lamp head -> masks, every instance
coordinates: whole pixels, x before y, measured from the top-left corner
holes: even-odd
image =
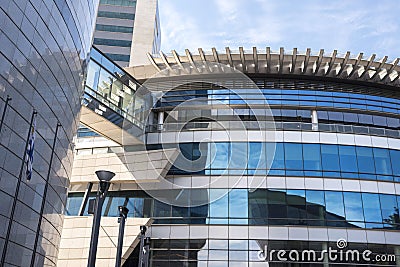
[[[125,218],[126,218],[129,211],[129,209],[124,206],[118,206],[119,211],[120,215],[121,216]]]
[[[98,178],[101,182],[107,182],[111,181],[111,180],[115,175],[116,174],[110,171],[103,170],[99,170],[95,172]]]

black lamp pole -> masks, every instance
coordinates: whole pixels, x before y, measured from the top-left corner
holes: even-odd
[[[118,207],[119,211],[119,216],[118,220],[119,224],[119,230],[118,241],[116,258],[116,262],[115,267],[121,267],[122,254],[123,242],[124,233],[125,223],[129,209],[124,206],[120,206]]]
[[[101,170],[95,172],[100,182],[96,198],[96,206],[94,214],[93,221],[91,237],[89,253],[88,262],[87,267],[95,267],[97,249],[99,233],[100,224],[102,208],[107,192],[109,188],[111,179],[115,176],[115,173],[109,171]]]
[[[147,229],[148,228],[144,225],[143,225],[141,226],[140,227],[140,238],[139,263],[138,267],[145,267],[146,265],[146,261],[145,256],[146,258],[145,251],[145,236]]]

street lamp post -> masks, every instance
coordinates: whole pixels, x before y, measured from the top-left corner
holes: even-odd
[[[89,252],[88,262],[87,267],[95,267],[97,249],[99,233],[100,224],[102,208],[107,192],[109,188],[111,179],[115,176],[115,173],[108,171],[100,170],[95,172],[99,180],[99,185],[96,197],[96,206],[94,214],[93,221],[91,237]]]
[[[145,246],[145,237],[147,229],[148,228],[144,225],[140,226],[140,240],[139,257],[139,267],[146,267],[146,263],[145,259],[146,255]]]
[[[124,233],[125,223],[129,209],[124,206],[120,206],[118,207],[119,211],[119,216],[118,220],[119,224],[119,230],[118,241],[116,258],[116,262],[115,267],[121,267],[122,250],[123,244],[123,239]]]

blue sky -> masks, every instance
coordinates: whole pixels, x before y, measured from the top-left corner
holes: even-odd
[[[274,52],[283,46],[287,52],[297,46],[299,51],[305,51],[309,46],[315,54],[322,47],[329,55],[335,48],[340,52],[350,51],[353,55],[364,51],[364,56],[368,57],[373,53],[377,54],[377,59],[386,55],[393,59],[400,56],[400,0],[382,0],[378,1],[366,0],[295,0],[159,0],[159,6],[162,35],[162,51],[167,53],[174,49],[179,53],[183,53],[186,47],[196,53],[199,46],[208,51],[214,46],[221,52],[227,46],[236,51],[240,45],[248,49],[255,46],[259,49],[264,49],[269,45]]]

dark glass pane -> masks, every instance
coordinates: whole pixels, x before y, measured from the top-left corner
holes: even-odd
[[[171,217],[171,206],[165,203],[161,202],[157,200],[155,200],[154,203],[154,207],[153,216],[156,217]]]
[[[266,222],[265,218],[268,218],[267,195],[266,190],[262,189],[258,189],[252,192],[248,192],[248,213],[249,211],[250,224],[258,224],[264,222]],[[260,218],[262,219],[261,220],[257,220],[254,218]]]

